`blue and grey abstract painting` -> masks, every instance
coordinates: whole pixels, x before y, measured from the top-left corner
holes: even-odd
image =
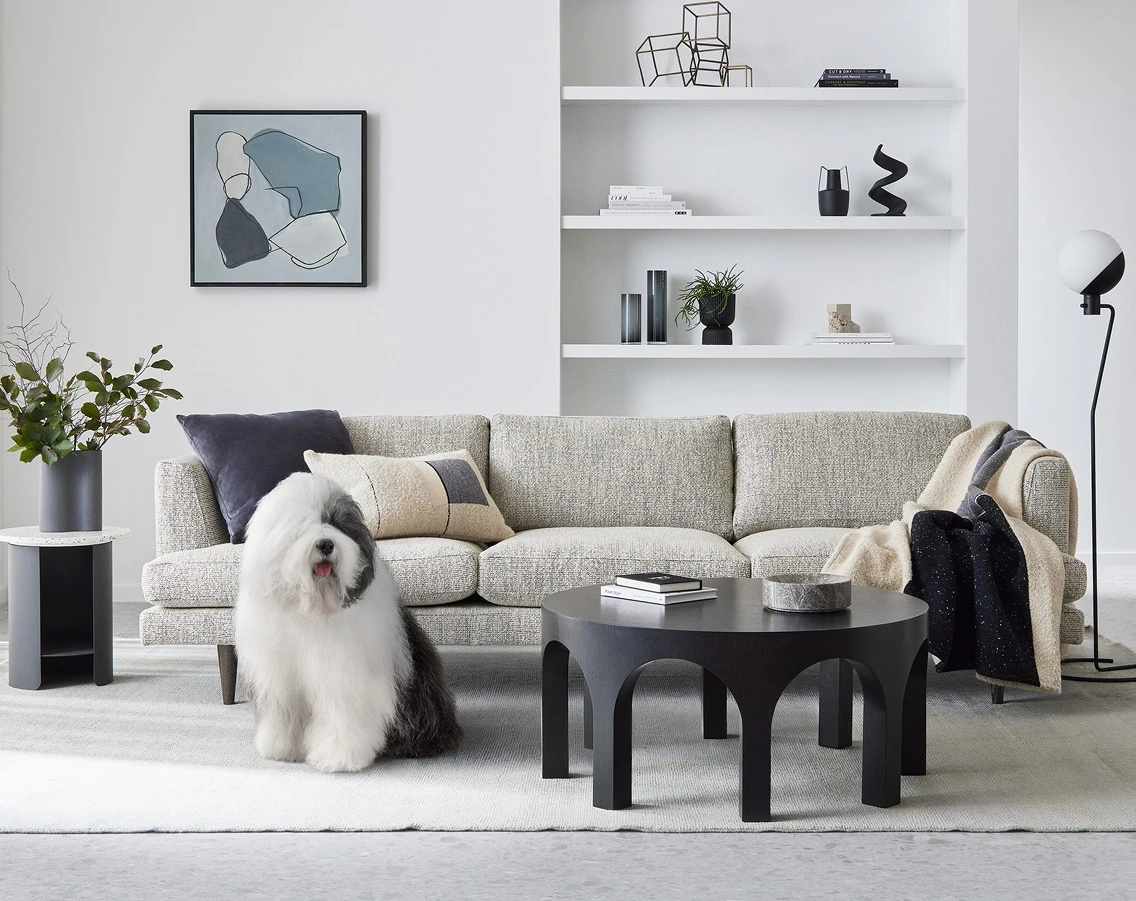
[[[192,189],[191,230],[191,285],[366,285],[365,163],[365,112],[273,112],[195,111],[191,115]]]

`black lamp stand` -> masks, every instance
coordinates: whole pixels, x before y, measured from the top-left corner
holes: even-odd
[[[1136,670],[1136,664],[1114,664],[1113,658],[1101,658],[1099,646],[1098,576],[1097,509],[1096,452],[1096,436],[1095,421],[1097,405],[1115,317],[1115,311],[1113,305],[1100,303],[1100,294],[1085,294],[1081,306],[1085,315],[1099,315],[1102,309],[1108,309],[1109,318],[1092,402],[1090,420],[1090,461],[1092,586],[1093,638],[1093,656],[1067,658],[1062,664],[1091,663],[1096,673],[1103,674]],[[1136,682],[1136,676],[1079,675],[1063,673],[1063,679],[1070,681],[1091,682]]]

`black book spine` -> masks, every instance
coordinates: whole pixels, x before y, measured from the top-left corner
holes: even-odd
[[[816,86],[824,88],[840,87],[853,88],[895,88],[900,85],[897,79],[864,81],[853,81],[841,80],[837,81],[825,79],[822,79],[817,82]]]
[[[824,70],[824,77],[835,75],[858,75],[881,74],[886,74],[887,69],[861,68],[832,68]]]

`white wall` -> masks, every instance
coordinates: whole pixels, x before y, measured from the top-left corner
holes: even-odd
[[[1079,308],[1080,299],[1063,285],[1056,274],[1056,256],[1066,237],[1081,229],[1097,228],[1112,234],[1128,253],[1130,275],[1104,300],[1116,305],[1118,313],[1098,413],[1099,547],[1105,553],[1136,555],[1136,481],[1130,463],[1136,435],[1132,389],[1136,379],[1136,277],[1130,266],[1136,259],[1136,197],[1132,149],[1136,144],[1136,98],[1132,78],[1132,53],[1136,38],[1136,5],[1129,0],[1022,0],[1020,12],[1020,271],[1019,354],[1020,418],[1023,427],[1069,456],[1081,487],[1082,507],[1080,548],[1089,549],[1089,410],[1107,317],[1084,317]]]
[[[388,0],[200,0],[176,3],[147,0],[4,0],[2,8],[2,261],[29,300],[52,297],[83,351],[93,348],[123,364],[160,341],[176,367],[168,379],[187,399],[158,412],[151,436],[115,440],[106,447],[105,522],[135,529],[132,539],[116,547],[115,578],[120,599],[139,583],[141,565],[154,555],[152,474],[156,460],[188,451],[175,412],[257,411],[331,407],[346,413],[557,412],[559,400],[558,61],[558,3],[446,0],[425,4]],[[365,289],[189,288],[188,281],[188,110],[358,108],[370,111],[370,286]],[[36,522],[38,468],[4,455],[4,525]],[[4,287],[4,316],[11,321],[14,293]]]

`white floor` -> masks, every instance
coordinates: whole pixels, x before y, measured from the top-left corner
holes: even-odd
[[[411,833],[296,834],[0,836],[0,898],[18,901],[66,897],[72,899],[277,899],[292,898],[367,899],[564,898],[631,897],[645,899],[813,898],[888,899],[1065,899],[1136,896],[1136,834],[964,834],[648,835],[632,833]],[[1136,566],[1103,569],[1100,614],[1103,634],[1136,648]]]

